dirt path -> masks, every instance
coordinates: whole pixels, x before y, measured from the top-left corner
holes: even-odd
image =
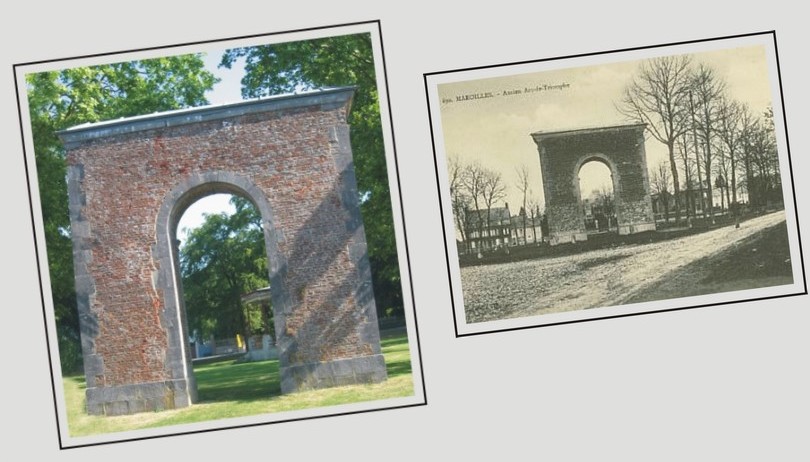
[[[728,226],[703,233],[650,244],[625,246],[613,249],[603,249],[567,256],[494,265],[461,268],[461,275],[467,323],[623,304],[636,294],[657,284],[683,267],[698,260],[717,254],[756,233],[785,221],[784,213],[780,211],[742,222],[740,228]]]

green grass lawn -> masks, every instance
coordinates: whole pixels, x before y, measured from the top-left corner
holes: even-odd
[[[346,386],[281,395],[280,390],[278,360],[238,363],[233,359],[193,366],[198,388],[198,402],[187,408],[123,416],[90,416],[85,411],[85,381],[83,376],[63,377],[69,434],[73,437],[207,421],[220,419],[265,414],[414,395],[407,336],[402,335],[381,340],[389,379],[382,383],[376,384]]]

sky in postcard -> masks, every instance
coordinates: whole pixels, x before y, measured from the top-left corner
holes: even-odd
[[[537,147],[529,134],[540,131],[551,131],[624,124],[629,122],[616,108],[624,90],[631,81],[641,61],[635,60],[471,80],[440,84],[438,89],[441,111],[441,126],[446,156],[456,157],[464,162],[478,162],[483,166],[500,172],[507,189],[511,213],[518,213],[522,197],[517,186],[516,168],[525,165],[529,172],[531,193],[538,202],[543,203],[541,174]],[[756,113],[761,113],[772,103],[765,46],[748,46],[717,51],[692,53],[694,61],[705,63],[714,69],[718,77],[725,81],[730,97],[747,104]],[[609,175],[594,173],[608,170],[587,164],[580,173],[581,189],[584,195],[608,181]],[[646,146],[648,168],[652,168],[667,159],[667,150],[663,144],[648,136]],[[475,98],[488,93],[493,97]]]

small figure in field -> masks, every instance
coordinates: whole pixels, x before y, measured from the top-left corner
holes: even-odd
[[[731,204],[730,209],[733,217],[735,228],[739,228],[740,226],[740,204],[736,201]]]

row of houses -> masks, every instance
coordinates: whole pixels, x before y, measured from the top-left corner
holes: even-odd
[[[538,211],[528,214],[522,206],[516,215],[511,214],[508,203],[501,207],[493,207],[488,210],[466,210],[465,215],[465,230],[464,235],[466,239],[457,241],[458,250],[460,254],[488,251],[522,245],[542,243],[545,227],[543,218]]]

